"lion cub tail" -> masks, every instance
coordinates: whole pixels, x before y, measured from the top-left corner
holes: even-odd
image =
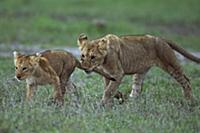
[[[193,55],[184,49],[173,42],[169,40],[165,40],[171,48],[178,52],[187,58],[197,63],[200,63],[200,58],[197,57]]]

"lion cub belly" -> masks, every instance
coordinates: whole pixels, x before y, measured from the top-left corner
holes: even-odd
[[[137,60],[133,61],[129,61],[126,63],[125,64],[127,65],[123,65],[123,69],[125,73],[126,74],[130,74],[141,73],[145,71],[149,68],[155,65],[156,65],[156,60],[148,59],[144,59],[146,60],[141,60],[135,61]]]

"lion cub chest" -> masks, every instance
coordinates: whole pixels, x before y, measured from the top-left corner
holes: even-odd
[[[55,78],[56,75],[50,75],[49,73],[39,70],[37,70],[33,75],[26,79],[26,83],[30,85],[41,85],[52,84],[52,77],[54,76]]]
[[[37,78],[39,77],[32,77],[34,76],[30,77],[26,79],[26,83],[29,85],[43,85],[50,84],[49,79],[50,78],[41,77]]]

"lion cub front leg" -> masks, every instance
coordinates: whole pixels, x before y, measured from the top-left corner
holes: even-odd
[[[102,104],[107,106],[110,107],[111,107],[113,103],[113,99],[117,92],[117,89],[121,82],[122,78],[122,76],[116,81],[110,81],[109,83],[106,87],[104,91],[104,93],[102,99]]]
[[[26,99],[27,101],[31,101],[32,98],[34,94],[37,87],[36,85],[28,84],[27,85]]]
[[[120,101],[119,102],[121,105],[124,101],[124,97],[123,93],[118,90],[117,90],[115,95],[113,96]],[[110,81],[110,80],[105,77],[104,78],[104,89],[107,89],[105,88],[109,85]]]
[[[138,96],[141,92],[143,82],[145,75],[146,74],[134,74],[133,78],[133,82],[131,94],[129,96],[131,97]]]

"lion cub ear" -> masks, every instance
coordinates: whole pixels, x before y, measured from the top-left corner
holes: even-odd
[[[39,63],[41,59],[41,57],[37,56],[30,56],[30,61],[32,65],[37,66]]]
[[[83,48],[88,40],[88,37],[83,33],[82,32],[79,36],[78,40],[77,41],[79,47],[82,48]]]
[[[37,52],[36,55],[37,57],[41,57],[43,55],[41,53]]]
[[[106,38],[102,38],[100,41],[100,43],[98,45],[99,50],[107,50],[109,47],[109,40]]]
[[[22,55],[22,54],[16,51],[13,52],[14,60],[14,62],[15,66],[18,58],[18,57]]]
[[[14,51],[13,54],[14,58],[17,58],[22,54],[16,51]]]

